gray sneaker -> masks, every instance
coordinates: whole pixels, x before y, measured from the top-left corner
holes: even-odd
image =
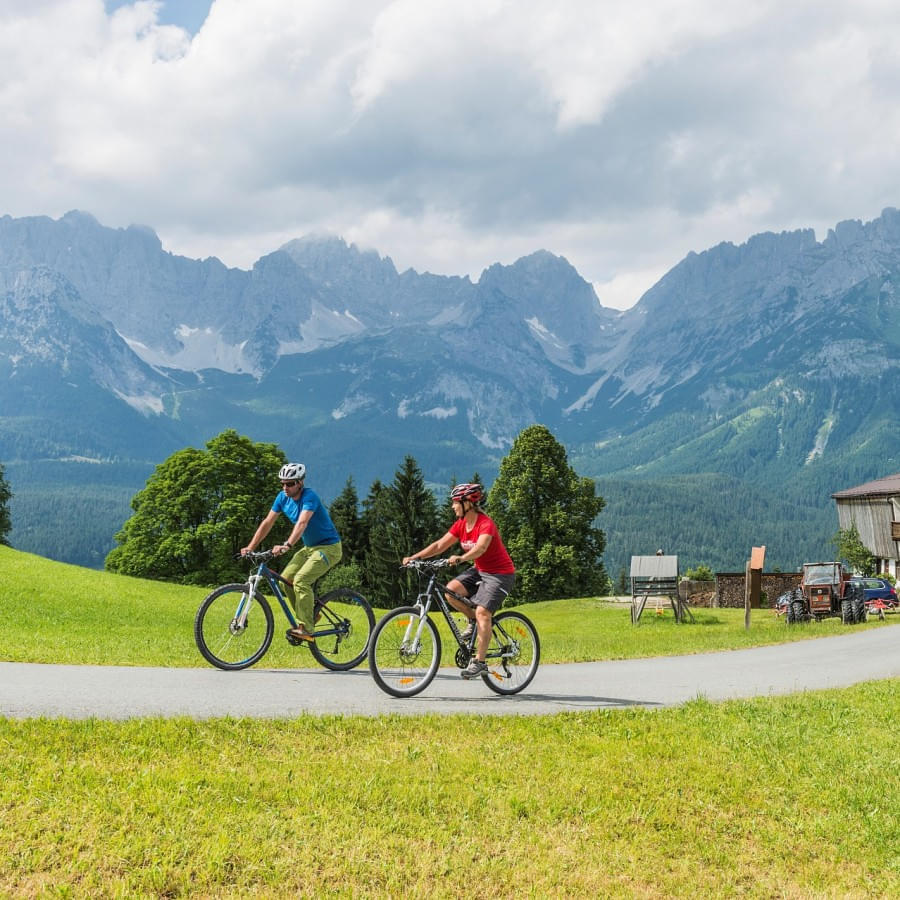
[[[473,658],[469,663],[467,667],[461,671],[461,677],[468,680],[479,677],[488,672],[488,668],[486,662]]]
[[[471,638],[475,631],[475,624],[470,620],[467,626],[461,633],[460,637],[463,642],[468,642]]]

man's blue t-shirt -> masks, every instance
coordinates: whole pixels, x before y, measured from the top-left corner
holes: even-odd
[[[304,488],[299,498],[299,502],[287,496],[282,489],[276,497],[272,507],[272,511],[284,513],[292,523],[296,524],[301,511],[312,510],[313,514],[302,536],[302,540],[306,546],[328,545],[340,542],[340,537],[325,507],[316,493],[311,488]]]

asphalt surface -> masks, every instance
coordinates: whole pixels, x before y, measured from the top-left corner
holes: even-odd
[[[0,663],[0,715],[12,718],[50,717],[120,719],[151,716],[186,716],[198,719],[224,716],[270,718],[292,717],[304,713],[319,715],[449,714],[530,715],[628,706],[665,707],[699,697],[718,700],[845,686],[868,680],[900,677],[900,627],[884,627],[845,635],[742,650],[685,656],[540,666],[533,682],[521,694],[506,698],[492,693],[481,680],[463,681],[457,669],[442,669],[428,688],[415,698],[395,699],[380,691],[365,666],[340,674],[317,668],[286,670],[251,669],[240,672],[224,672],[211,668],[182,669]]]

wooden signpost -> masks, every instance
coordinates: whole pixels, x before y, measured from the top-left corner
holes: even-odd
[[[758,547],[752,547],[751,556],[747,563],[745,573],[745,630],[750,628],[751,608],[760,608],[761,590],[761,575],[764,567],[765,551],[765,545]]]

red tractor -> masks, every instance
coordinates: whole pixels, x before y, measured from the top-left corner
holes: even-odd
[[[851,573],[845,571],[840,562],[804,563],[801,584],[794,591],[786,611],[786,619],[789,624],[820,620],[827,617],[839,616],[844,624],[864,623],[867,618],[864,590],[857,584],[851,583]]]

